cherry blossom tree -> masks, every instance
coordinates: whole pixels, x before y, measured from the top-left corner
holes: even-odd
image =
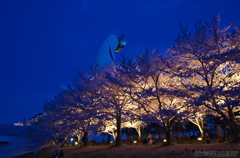
[[[66,113],[65,109],[66,110],[65,106],[66,100],[62,98],[62,93],[61,93],[51,101],[49,101],[45,104],[46,112],[44,115],[35,122],[32,122],[30,127],[30,136],[29,145],[32,149],[33,150],[37,151],[42,149],[48,147],[55,145],[58,147],[62,145],[65,139],[74,129],[74,127],[72,123],[70,123],[68,119],[65,119]]]
[[[239,128],[237,125],[234,113],[239,110],[240,103],[239,96],[240,86],[239,88],[240,80],[239,76],[240,74],[240,35],[239,28],[235,25],[232,24],[221,29],[219,28],[220,22],[220,15],[215,16],[211,22],[202,22],[196,23],[196,30],[194,33],[190,33],[186,28],[181,27],[182,32],[176,40],[177,44],[173,47],[169,49],[172,63],[173,70],[176,76],[181,77],[181,81],[188,91],[191,96],[191,100],[190,104],[198,106],[203,105],[221,116],[227,123],[232,142],[239,142]]]
[[[136,119],[129,119],[129,121],[122,123],[122,128],[133,128],[137,131],[138,135],[138,141],[141,141],[142,134],[141,131],[141,127],[142,127],[147,124],[145,123],[139,119],[140,120]]]
[[[125,85],[126,81],[123,76],[117,70],[118,66],[116,65],[110,65],[109,67],[100,73],[98,73],[96,77],[96,81],[97,81],[99,86],[101,87],[99,93],[100,91],[102,97],[101,98],[97,103],[97,104],[99,108],[97,108],[98,110],[101,114],[101,116],[104,116],[106,121],[111,120],[115,122],[116,130],[116,146],[119,146],[121,142],[121,131],[122,127],[121,125],[122,123],[127,121],[126,119],[127,117],[131,117],[132,114],[133,116],[133,112],[136,107],[135,106],[131,104],[132,99],[131,98],[125,91],[129,87]],[[112,123],[111,127],[115,125],[113,124]],[[110,128],[113,129],[115,128]]]
[[[123,59],[121,65],[124,70],[123,74],[127,74],[126,75],[131,82],[132,88],[127,92],[131,95],[132,100],[138,104],[142,111],[141,115],[143,121],[149,123],[154,121],[160,123],[164,127],[166,134],[167,144],[171,144],[171,130],[174,124],[176,118],[180,117],[184,112],[180,110],[186,105],[180,93],[178,93],[178,77],[173,77],[169,71],[168,67],[165,64],[165,60],[158,54],[154,52],[151,53],[147,51],[137,57],[135,61],[127,60]]]
[[[36,144],[34,145],[41,148],[45,147],[54,142],[58,142],[57,145],[60,146],[65,140],[68,136],[73,134],[79,137],[78,138],[82,137],[84,145],[88,144],[88,132],[97,128],[98,128],[98,119],[97,114],[94,108],[97,96],[98,96],[95,91],[92,79],[89,75],[79,73],[74,82],[74,86],[68,86],[68,89],[63,90],[53,99],[49,101],[45,104],[43,108],[46,114],[40,119],[37,122],[32,124],[31,129],[31,142]],[[39,141],[35,141],[35,139],[39,139]],[[48,135],[48,137],[45,136]]]
[[[200,137],[204,140],[204,132],[205,126],[207,123],[207,119],[208,121],[207,115],[211,114],[211,110],[210,110],[204,106],[203,105],[201,106],[197,106],[193,105],[195,106],[185,107],[184,111],[186,111],[186,119],[187,119],[198,127],[200,133]]]

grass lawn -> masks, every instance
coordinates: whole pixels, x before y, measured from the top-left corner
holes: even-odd
[[[65,147],[61,148],[64,154],[64,158],[147,158],[183,158],[187,157],[190,158],[197,157],[201,157],[200,155],[196,155],[196,152],[201,154],[201,153],[209,151],[214,151],[218,152],[223,151],[234,151],[234,153],[239,152],[236,157],[240,157],[240,144],[212,143],[208,144],[176,144],[168,146],[158,145],[145,146],[141,145],[123,145],[118,147],[110,146],[103,146],[73,147]],[[38,154],[31,153],[16,157],[18,158],[51,158],[54,153],[49,153],[51,149],[46,149],[36,153]]]

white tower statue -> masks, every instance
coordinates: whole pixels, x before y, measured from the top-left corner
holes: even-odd
[[[96,62],[99,67],[101,68],[106,65],[112,63],[110,62],[115,62],[115,53],[120,52],[126,44],[126,42],[125,38],[122,37],[118,38],[115,35],[111,34],[105,39],[105,40],[101,46],[98,52],[97,58]]]

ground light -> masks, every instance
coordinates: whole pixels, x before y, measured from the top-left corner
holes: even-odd
[[[136,139],[135,141],[132,142],[136,145],[137,143]]]

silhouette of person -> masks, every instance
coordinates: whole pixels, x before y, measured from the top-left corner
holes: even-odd
[[[61,151],[60,149],[60,153],[59,158],[63,158],[64,156],[62,149]]]

